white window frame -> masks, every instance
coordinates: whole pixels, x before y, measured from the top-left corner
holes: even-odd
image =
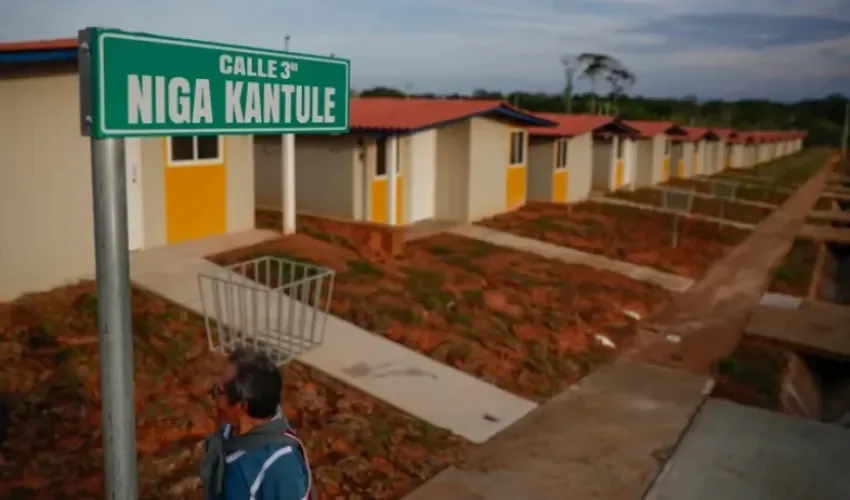
[[[510,135],[509,162],[509,167],[524,167],[526,163],[526,131],[521,129],[516,129],[511,131]],[[514,146],[519,146],[519,161],[515,162],[513,160]],[[515,137],[519,137],[519,141],[515,140]]]
[[[393,138],[391,136],[387,136],[383,142],[377,139],[375,141],[375,150],[376,152],[372,178],[376,180],[388,179],[389,170],[387,167],[389,157],[386,150],[388,142]],[[397,177],[401,175],[401,148],[402,136],[395,136],[396,142],[396,154],[395,169]],[[378,150],[384,149],[383,153],[385,162],[384,167],[386,171],[382,174],[378,174],[379,158]]]
[[[568,145],[569,139],[565,138],[561,138],[556,142],[555,153],[556,156],[555,161],[555,165],[554,169],[559,172],[567,170],[567,166],[569,162],[568,155],[569,147]]]
[[[219,165],[223,163],[223,149],[224,145],[223,136],[219,135],[215,136],[218,142],[217,147],[217,156],[214,158],[197,159],[198,147],[197,141],[199,136],[192,136],[193,150],[193,159],[189,160],[175,160],[173,157],[172,144],[172,140],[179,137],[168,136],[166,140],[168,167],[189,167],[196,166]]]

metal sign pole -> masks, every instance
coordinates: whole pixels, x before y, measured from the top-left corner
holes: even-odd
[[[134,390],[131,295],[130,285],[125,173],[124,162],[124,139],[92,139],[91,144],[98,316],[98,326],[105,483],[105,499],[134,500],[138,498]]]
[[[79,34],[79,85],[82,135],[90,137],[92,189],[94,223],[101,406],[104,476],[104,498],[111,500],[138,500],[138,491],[135,420],[134,366],[127,216],[125,155],[124,140],[119,138],[97,138],[92,135],[92,75],[91,30],[82,30]]]

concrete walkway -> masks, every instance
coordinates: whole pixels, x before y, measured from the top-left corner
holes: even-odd
[[[592,500],[638,500],[642,498],[692,419],[704,402],[713,386],[710,378],[637,363],[619,362],[599,369],[551,400],[507,430],[474,450],[464,464],[449,468],[406,497],[405,500],[548,500],[559,499]],[[671,500],[683,500],[690,497],[671,497]]]
[[[435,426],[447,429],[475,443],[482,443],[535,408],[536,404],[512,394],[338,318],[328,316],[323,345],[297,358],[302,362]],[[134,284],[159,295],[196,313],[202,314],[201,293],[210,293],[210,288],[199,286],[200,276],[214,276],[236,281],[245,280],[206,260],[206,256],[280,237],[278,233],[255,230],[134,253],[131,260],[131,278]],[[249,305],[243,311],[270,311],[265,313],[255,313],[248,323],[262,325],[268,319],[275,325],[278,313],[264,303],[255,309]],[[232,324],[231,318],[225,316],[222,321]],[[261,288],[252,281],[250,287]]]
[[[625,200],[617,198],[613,198],[601,196],[593,196],[588,200],[593,202],[630,207],[636,208],[644,210],[653,211],[664,213],[675,213],[675,211],[652,205]],[[751,224],[694,213],[689,213],[687,217],[697,220],[705,221],[746,230],[752,230],[755,226]]]
[[[617,273],[638,281],[652,283],[672,292],[682,292],[694,285],[694,280],[648,267],[606,257],[526,237],[475,225],[466,225],[452,228],[448,232],[466,237],[476,239],[500,246],[530,253],[572,264],[580,264]],[[803,299],[783,294],[765,293],[762,298],[762,305],[786,309],[796,309],[803,303]]]
[[[850,455],[850,431],[839,426],[739,405],[723,400],[710,400],[703,407],[667,465],[644,498],[650,500],[829,500],[849,497],[850,477],[846,470]]]

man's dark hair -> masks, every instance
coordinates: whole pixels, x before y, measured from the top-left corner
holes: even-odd
[[[245,402],[247,406],[247,412],[250,417],[257,419],[268,419],[274,416],[279,406],[283,385],[282,377],[276,366],[266,354],[249,348],[241,348],[234,351],[229,357],[229,361],[236,369],[235,375],[224,384],[224,391],[229,403],[234,404]]]

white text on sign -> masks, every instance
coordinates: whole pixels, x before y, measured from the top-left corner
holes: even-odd
[[[203,78],[168,77],[154,75],[128,74],[128,124],[213,124],[223,119],[225,124],[254,124],[263,125],[286,124],[331,124],[335,122],[336,88],[284,83],[277,83],[281,80],[287,80],[299,69],[296,62],[224,54],[219,57],[219,73],[229,78],[223,80]],[[213,100],[212,85],[224,85],[216,95],[224,95],[224,99]],[[270,82],[243,81],[232,77],[263,78]]]

